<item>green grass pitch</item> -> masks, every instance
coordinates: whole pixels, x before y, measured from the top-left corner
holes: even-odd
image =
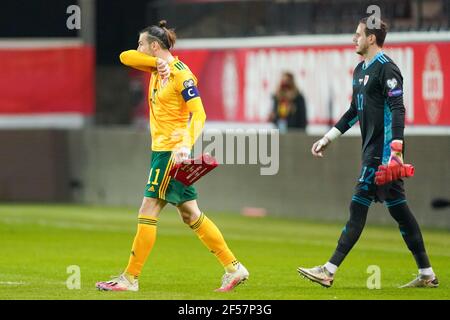
[[[0,299],[217,299],[387,299],[450,299],[450,232],[443,230],[424,230],[424,237],[433,265],[442,285],[436,289],[398,289],[397,287],[412,279],[417,268],[396,227],[367,226],[360,240],[339,271],[332,288],[326,289],[299,277],[296,271],[297,266],[312,266],[325,262],[334,249],[343,225],[273,217],[253,218],[232,214],[205,212],[218,225],[235,254],[247,267],[251,273],[249,281],[229,294],[212,292],[219,284],[224,270],[188,227],[183,224],[173,208],[167,207],[160,217],[156,244],[140,278],[140,292],[98,292],[94,286],[96,281],[105,280],[121,272],[126,265],[136,227],[137,215],[135,209],[63,205],[44,205],[0,204]],[[66,287],[67,269],[71,265],[78,265],[81,271],[81,289],[70,290]],[[381,271],[381,289],[368,289],[366,283],[369,276],[366,269],[371,265],[378,265]]]

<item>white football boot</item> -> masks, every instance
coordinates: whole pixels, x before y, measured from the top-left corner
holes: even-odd
[[[436,288],[439,286],[439,282],[435,275],[420,275],[420,273],[417,277],[410,282],[400,287],[401,288]]]
[[[249,273],[247,269],[240,263],[237,266],[237,270],[234,272],[230,273],[226,272],[223,276],[222,279],[222,283],[221,287],[215,290],[217,292],[227,292],[232,290],[237,286],[245,281],[249,278]]]
[[[114,278],[109,281],[99,282],[96,283],[96,287],[100,290],[107,291],[137,291],[139,290],[138,279],[134,279],[131,283],[126,276],[122,273],[122,274]]]
[[[329,272],[324,266],[315,266],[317,267],[309,268],[311,269],[299,267],[297,270],[300,274],[308,279],[321,285],[328,288],[332,286],[334,278],[334,275]]]

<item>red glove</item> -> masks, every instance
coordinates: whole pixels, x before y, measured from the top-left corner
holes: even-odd
[[[388,165],[380,165],[376,173],[375,182],[378,185],[383,185],[396,180],[406,177],[412,177],[414,174],[414,166],[407,164],[403,164],[403,158],[402,154],[403,146],[403,142],[400,140],[394,140],[391,144],[391,153]]]
[[[376,185],[383,185],[402,178],[405,178],[414,176],[414,170],[415,172],[414,166],[408,164],[398,166],[394,166],[380,165],[377,172],[375,174],[375,181]]]

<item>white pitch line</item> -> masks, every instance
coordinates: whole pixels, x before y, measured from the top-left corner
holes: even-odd
[[[24,285],[27,283],[23,282],[18,282],[4,281],[0,281],[0,285]]]

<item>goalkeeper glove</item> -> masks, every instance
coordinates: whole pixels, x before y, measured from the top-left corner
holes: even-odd
[[[405,164],[401,166],[390,167],[386,165],[380,165],[376,173],[375,180],[376,185],[383,185],[399,179],[401,178],[414,176],[414,170],[415,172],[414,166],[409,164]]]
[[[400,140],[395,140],[391,142],[391,153],[388,165],[380,165],[376,173],[375,182],[378,185],[383,185],[402,178],[407,177],[412,177],[414,174],[414,167],[411,165],[403,163],[403,157],[402,153],[403,147],[403,142]]]
[[[403,165],[403,154],[402,156],[403,148],[403,141],[399,140],[393,140],[390,146],[391,150],[391,154],[389,159],[388,166],[393,167],[391,166]]]

